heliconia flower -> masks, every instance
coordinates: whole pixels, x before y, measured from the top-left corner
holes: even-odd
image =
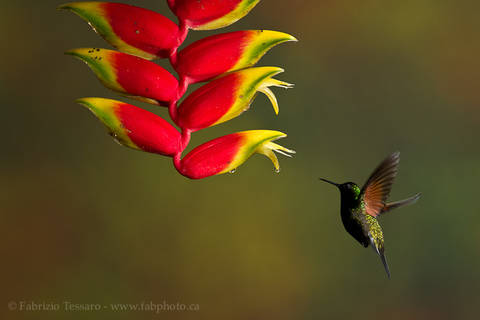
[[[149,10],[125,4],[108,2],[72,2],[60,6],[57,8],[70,10],[89,23],[89,25],[109,43],[121,51],[142,57],[148,59],[168,57],[172,51],[178,47],[183,39],[179,39],[179,28],[175,23],[162,15]]]
[[[113,90],[140,100],[155,104],[164,105],[168,102],[176,99],[178,83],[177,79],[167,71],[158,65],[150,61],[131,55],[111,50],[95,48],[80,48],[67,51],[66,54],[74,56],[85,62],[105,86]]]
[[[181,160],[179,171],[185,176],[192,179],[199,179],[215,175],[234,171],[250,157],[255,153],[266,155],[273,163],[277,173],[281,169],[274,151],[289,156],[295,152],[272,142],[273,141],[287,136],[280,131],[262,130],[250,130],[236,133],[220,137],[198,146],[189,153]]]
[[[243,17],[261,0],[167,0],[170,7],[180,21],[192,29],[199,30],[210,30],[224,27],[230,25]]]
[[[115,100],[100,98],[81,98],[76,101],[88,108],[107,128],[114,139],[120,144],[138,150],[169,156],[173,156],[180,151],[180,147],[181,135],[175,128],[162,118],[152,113],[132,105]]]
[[[253,30],[239,31],[216,35],[197,41],[178,52],[190,29],[201,30],[210,30],[230,25],[247,14],[261,0],[167,0],[169,6],[178,18],[178,25],[162,15],[146,9],[125,4],[108,2],[70,2],[59,7],[73,12],[85,20],[99,34],[119,51],[96,48],[78,48],[65,52],[86,63],[103,85],[123,95],[158,105],[168,106],[168,114],[179,129],[155,114],[124,102],[102,98],[84,98],[76,100],[91,111],[107,128],[113,138],[120,144],[134,149],[172,157],[174,166],[180,174],[192,179],[198,179],[233,171],[255,153],[263,154],[273,162],[276,173],[280,168],[275,152],[289,156],[295,152],[272,142],[286,136],[283,132],[267,130],[255,130],[239,132],[214,139],[195,148],[182,159],[182,155],[190,140],[192,132],[233,119],[248,109],[259,91],[264,93],[270,101],[277,115],[279,111],[277,100],[270,87],[274,86],[288,88],[294,85],[272,78],[284,70],[277,67],[253,67],[266,52],[276,45],[288,41],[297,41],[293,36],[281,32],[265,30]],[[155,58],[167,58],[177,74],[177,78],[158,65],[150,61]],[[194,91],[179,104],[189,85],[205,81],[211,81]]]
[[[265,30],[249,30],[247,31],[239,31],[215,35],[194,42],[178,53],[175,69],[182,77],[187,78],[189,83],[199,82],[208,80],[226,72],[237,70],[252,66],[259,61],[262,56],[270,49],[276,45],[288,41],[298,41],[293,36],[281,32]]]
[[[282,72],[283,68],[273,67],[256,67],[233,72],[216,79],[204,85],[193,92],[182,102],[177,111],[177,124],[182,128],[186,128],[193,132],[198,130],[224,122],[236,117],[248,109],[255,96],[258,91],[266,94],[272,104],[276,114],[278,114],[278,104],[275,96],[269,87],[274,86],[289,88],[294,85],[271,78]]]

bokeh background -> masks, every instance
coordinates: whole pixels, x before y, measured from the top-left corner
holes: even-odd
[[[72,101],[82,96],[119,97],[103,87],[84,64],[62,54],[67,49],[87,46],[110,47],[74,14],[54,10],[61,1],[1,1],[0,22],[2,37],[0,84],[2,149],[0,159],[0,284],[0,318],[5,319],[375,319],[477,319],[480,284],[480,207],[479,203],[480,153],[480,63],[479,1],[429,0],[399,1],[263,0],[248,16],[228,28],[211,32],[191,32],[185,44],[210,34],[245,29],[271,29],[291,33],[301,41],[274,47],[258,64],[284,67],[286,72],[277,78],[297,84],[293,90],[274,89],[280,102],[280,114],[276,118],[266,97],[259,95],[248,112],[230,122],[194,134],[191,147],[223,134],[250,129],[278,129],[290,135],[280,143],[297,151],[294,159],[281,158],[282,173],[276,174],[269,160],[257,154],[234,173],[192,182],[175,172],[170,159],[121,147],[113,142],[95,117]],[[362,185],[375,166],[390,153],[400,149],[403,161],[390,199],[395,200],[420,192],[424,195],[416,205],[395,211],[381,219],[386,236],[386,251],[393,278],[389,281],[377,256],[354,241],[344,230],[339,216],[340,192],[316,179],[321,176],[340,182],[352,180]],[[70,312],[9,312],[8,301],[62,302],[103,304],[140,302],[199,304],[201,310],[194,312]],[[164,0],[126,2],[156,10],[174,20]],[[166,109],[133,102],[166,117]]]

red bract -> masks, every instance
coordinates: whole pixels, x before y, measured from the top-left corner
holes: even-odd
[[[167,0],[170,7],[180,20],[180,22],[195,30],[207,30],[221,28],[229,25],[244,17],[260,0]]]
[[[63,9],[70,10],[89,23],[89,25],[107,41],[113,46],[122,51],[148,59],[157,57],[162,58],[168,57],[181,43],[178,26],[172,21],[162,15],[152,11],[134,6],[119,3],[101,2],[73,2],[59,6],[59,9]]]
[[[255,153],[259,153],[264,155],[271,159],[277,172],[280,170],[278,161],[273,151],[281,153],[288,156],[295,152],[272,142],[273,141],[287,136],[286,134],[277,131],[265,130],[252,130],[232,134],[215,139],[199,146],[194,149],[182,159],[179,165],[179,169],[182,174],[193,179],[199,179],[228,172],[233,172],[251,156]]]
[[[265,93],[271,99],[275,112],[278,113],[278,107],[276,99],[272,92],[267,88],[270,86],[278,86],[286,88],[292,87],[290,84],[271,78],[275,75],[284,71],[280,68],[274,67],[259,67],[245,69],[227,74],[204,85],[189,95],[181,104],[178,109],[177,123],[182,128],[189,129],[195,131],[227,121],[236,117],[248,109],[258,91]]]
[[[66,54],[73,55],[86,63],[105,86],[113,90],[140,100],[155,104],[161,104],[165,105],[176,98],[178,83],[175,77],[158,65],[147,60],[131,55],[111,50],[95,48],[80,48],[67,51]]]
[[[108,129],[112,137],[119,143],[128,147],[135,149],[167,156],[173,156],[178,153],[181,148],[180,142],[181,138],[180,132],[162,118],[152,113],[132,105],[115,100],[100,98],[83,98],[76,101],[88,108]]]
[[[218,76],[224,73],[241,69],[252,66],[270,49],[276,45],[288,41],[297,41],[294,37],[285,33],[275,31],[263,30],[250,30],[246,31],[240,31],[221,34],[208,37],[195,42],[185,48],[178,53],[175,70],[190,83],[205,81]]]
[[[182,159],[181,155],[188,144],[192,132],[233,119],[249,108],[257,92],[263,92],[269,99],[278,114],[278,104],[274,94],[269,88],[273,86],[289,88],[291,84],[272,78],[284,70],[277,67],[264,67],[250,68],[273,46],[286,41],[296,41],[294,37],[281,32],[262,30],[239,31],[210,36],[194,43],[177,53],[189,29],[215,29],[231,24],[245,15],[259,0],[169,0],[169,4],[179,20],[180,26],[161,15],[152,11],[124,4],[103,2],[74,2],[59,7],[72,11],[84,19],[107,41],[122,52],[96,48],[81,48],[65,52],[84,61],[106,87],[126,96],[151,103],[167,106],[173,122],[180,127],[181,132],[159,116],[129,104],[114,100],[101,98],[82,98],[77,101],[90,109],[107,128],[116,141],[122,145],[135,149],[171,157],[178,172],[189,178],[199,179],[235,170],[254,153],[264,154],[271,159],[277,172],[280,168],[274,151],[288,156],[295,152],[271,142],[287,135],[280,132],[268,130],[254,130],[235,133],[218,138],[197,147]],[[178,75],[179,80],[160,66],[148,60],[167,57]],[[178,106],[178,102],[190,83],[210,81],[193,92]]]

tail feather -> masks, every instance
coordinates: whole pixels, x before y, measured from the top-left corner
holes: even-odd
[[[389,269],[384,252],[384,248],[383,244],[378,247],[373,239],[371,235],[369,235],[370,240],[370,244],[373,249],[379,256],[380,257],[386,272],[389,279],[391,275]]]
[[[421,194],[422,193],[417,193],[417,194],[409,198],[402,200],[394,202],[388,203],[386,204],[381,213],[382,214],[383,214],[396,208],[412,204],[414,203],[420,198]]]
[[[379,254],[379,255],[381,259],[383,264],[388,277],[390,280],[391,275],[390,274],[389,268],[387,263],[386,258],[383,251]]]

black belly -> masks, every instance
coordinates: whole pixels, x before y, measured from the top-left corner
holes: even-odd
[[[359,221],[356,220],[350,217],[344,217],[342,214],[342,221],[347,232],[360,243],[365,247],[368,247],[369,243],[369,239],[364,234],[362,226]]]

